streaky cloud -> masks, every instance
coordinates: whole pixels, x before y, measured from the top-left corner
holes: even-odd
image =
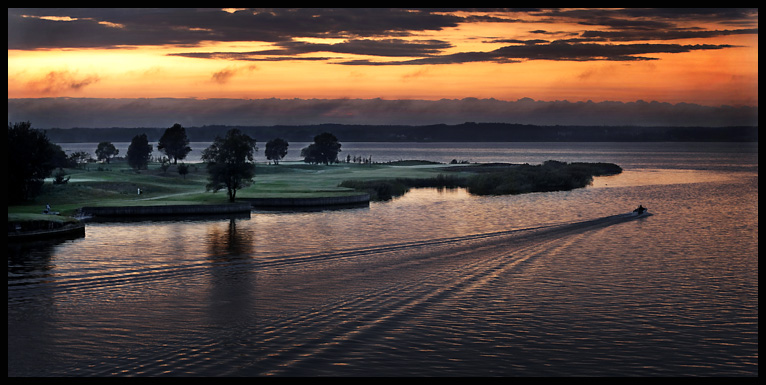
[[[659,60],[648,55],[666,53],[681,53],[699,50],[714,50],[734,47],[730,45],[697,44],[693,45],[667,44],[614,44],[574,43],[563,41],[555,41],[547,44],[527,44],[506,46],[489,52],[465,52],[400,61],[373,61],[365,59],[344,61],[338,64],[353,65],[391,65],[454,64],[476,62],[510,63],[528,60],[574,61],[628,61]]]
[[[614,31],[597,31],[591,30],[585,31],[581,34],[581,38],[593,41],[601,40],[612,41],[662,40],[673,40],[682,39],[705,38],[734,35],[747,34],[758,34],[758,28],[752,28],[750,29],[726,30],[671,30],[667,31],[657,30],[636,30]]]
[[[242,9],[231,12],[213,8],[8,8],[8,49],[110,47],[133,45],[195,45],[205,41],[242,41],[285,42],[297,37],[332,38],[377,37],[401,37],[424,31],[435,31],[456,26],[466,18],[453,15],[398,8],[310,8]]]

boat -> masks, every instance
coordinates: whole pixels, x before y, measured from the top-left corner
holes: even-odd
[[[646,208],[641,205],[639,207],[634,210],[633,210],[632,214],[636,216],[644,216],[648,214],[648,208]]]

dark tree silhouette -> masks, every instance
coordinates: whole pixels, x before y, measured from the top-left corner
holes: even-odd
[[[177,123],[165,130],[158,143],[158,150],[163,151],[176,165],[178,160],[184,159],[191,150],[185,128]]]
[[[281,138],[276,138],[271,140],[266,143],[265,154],[267,159],[274,161],[275,164],[278,164],[281,159],[287,154],[289,145],[287,141]]]
[[[202,160],[206,163],[210,182],[207,186],[208,190],[216,191],[226,188],[230,203],[235,200],[237,190],[249,186],[253,181],[255,174],[255,165],[253,161],[253,155],[256,150],[256,140],[251,138],[237,129],[230,129],[224,138],[216,137],[212,144],[202,152]]]
[[[20,123],[8,124],[8,142],[7,152],[8,156],[7,171],[7,198],[9,203],[17,203],[34,197],[39,193],[45,178],[51,175],[52,171],[55,167],[54,158],[54,146],[43,131],[32,129],[29,121]]]
[[[185,180],[185,175],[188,174],[189,170],[189,166],[187,164],[183,163],[181,163],[177,168],[179,175],[182,175]]]
[[[119,151],[111,142],[104,141],[99,143],[95,152],[98,160],[104,160],[108,163],[110,163],[110,159],[115,156],[118,155]]]
[[[68,158],[68,164],[73,168],[80,168],[90,160],[92,160],[89,153],[85,151],[77,151],[70,154]]]
[[[147,134],[141,134],[134,137],[127,151],[127,160],[129,165],[134,169],[138,170],[147,168],[154,147],[148,142]]]
[[[305,163],[317,164],[321,163],[325,164],[336,163],[338,162],[337,154],[341,151],[341,144],[333,134],[325,132],[314,137],[314,142],[307,147],[301,150],[301,155],[304,159]]]

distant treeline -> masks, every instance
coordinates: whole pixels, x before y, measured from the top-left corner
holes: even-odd
[[[568,142],[602,142],[607,141],[622,142],[629,141],[644,142],[661,141],[736,142],[758,142],[758,126],[714,127],[650,127],[626,126],[546,126],[500,123],[467,123],[452,125],[443,124],[416,126],[398,125],[354,125],[340,124],[256,126],[237,126],[241,131],[262,143],[280,137],[290,142],[311,142],[315,136],[323,132],[333,133],[341,142]],[[134,136],[146,133],[150,142],[156,142],[167,127],[145,128],[75,128],[63,129],[55,128],[45,130],[49,139],[55,143],[90,142],[130,142]],[[210,125],[198,127],[185,127],[188,138],[193,142],[212,142],[216,136],[223,136],[233,126]]]

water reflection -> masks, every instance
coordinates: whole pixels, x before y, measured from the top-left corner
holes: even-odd
[[[25,278],[31,276],[42,277],[46,277],[54,273],[55,266],[52,261],[52,257],[56,244],[63,243],[60,241],[35,241],[31,242],[8,242],[8,266],[9,284],[17,278]]]
[[[434,188],[415,188],[411,189],[405,194],[399,197],[394,200],[403,201],[421,202],[420,203],[462,200],[470,199],[473,195],[469,193],[466,188],[451,188],[438,187]]]
[[[251,319],[257,291],[256,273],[247,265],[252,261],[252,253],[255,241],[255,231],[238,229],[239,220],[231,218],[225,226],[209,226],[207,241],[210,278],[208,284],[207,297],[204,302],[207,306],[207,315],[211,324],[217,327],[228,328]]]
[[[625,170],[621,173],[616,175],[608,176],[595,177],[590,187],[600,188],[601,187],[623,187],[676,184],[718,182],[731,181],[738,177],[742,177],[741,173],[734,174],[726,171],[690,170],[654,169],[635,169],[631,170]]]
[[[219,226],[210,226],[208,237],[209,253],[211,261],[215,263],[224,262],[230,262],[238,260],[250,258],[254,242],[254,236],[253,231],[237,231],[237,219],[232,218],[228,220],[228,225],[225,229]]]

